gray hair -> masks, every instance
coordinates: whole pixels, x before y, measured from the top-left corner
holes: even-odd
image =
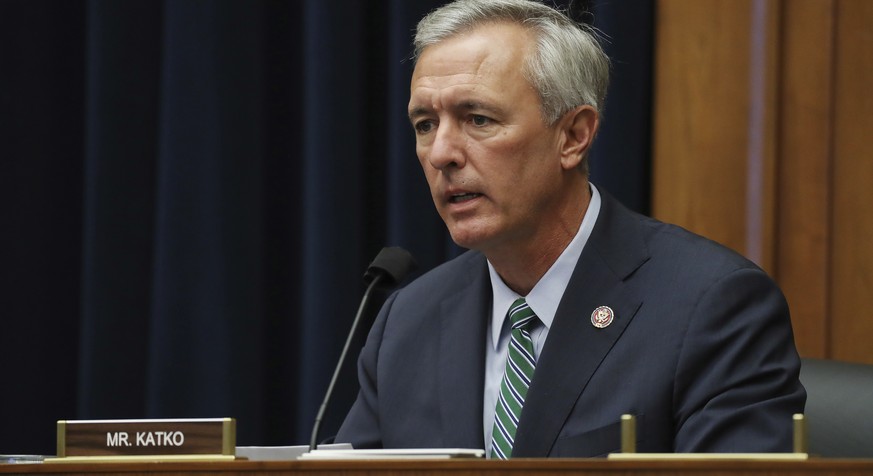
[[[529,0],[457,0],[431,12],[418,23],[414,40],[414,60],[418,59],[425,48],[485,24],[503,22],[515,23],[533,32],[537,39],[537,50],[525,60],[524,76],[538,92],[542,103],[542,115],[545,122],[551,126],[567,112],[581,105],[591,105],[602,115],[609,78],[609,60],[598,42],[594,29],[585,25],[578,24],[561,12],[538,2]]]

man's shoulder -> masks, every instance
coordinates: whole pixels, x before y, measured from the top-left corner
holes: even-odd
[[[739,252],[720,243],[679,226],[648,218],[643,223],[648,230],[647,241],[649,260],[639,269],[638,276],[647,284],[647,288],[657,293],[679,293],[691,299],[695,296],[701,296],[714,290],[721,284],[730,283],[747,288],[768,289],[781,293],[775,281],[762,268]]]
[[[386,318],[389,326],[396,332],[406,332],[402,329],[415,328],[431,318],[446,315],[446,306],[456,308],[475,309],[482,305],[490,294],[490,282],[488,275],[487,262],[482,254],[472,251],[468,251],[426,272],[393,293],[383,311],[388,313]],[[394,319],[390,316],[402,316],[402,319]]]
[[[487,266],[485,257],[480,252],[469,250],[456,257],[441,264],[426,272],[412,281],[401,290],[401,295],[411,296],[441,294],[454,292],[457,288],[464,288],[487,275]]]
[[[648,242],[652,256],[675,260],[682,263],[687,263],[694,267],[732,269],[749,268],[760,269],[757,265],[739,252],[723,244],[677,225],[659,221],[648,217],[645,226],[651,230]]]
[[[610,214],[608,230],[599,241],[603,246],[610,247],[610,243],[618,242],[631,245],[635,243],[645,249],[645,268],[655,267],[661,271],[682,276],[701,276],[709,275],[714,279],[740,269],[750,269],[761,271],[757,265],[739,252],[723,244],[675,224],[669,223],[629,210],[613,199],[609,203]],[[638,241],[632,238],[622,237],[626,234],[638,235]]]
[[[421,299],[426,296],[434,297],[454,294],[463,289],[467,288],[482,279],[487,278],[488,272],[487,261],[482,253],[470,250],[437,266],[414,279],[398,292],[398,299],[402,300],[415,299]]]

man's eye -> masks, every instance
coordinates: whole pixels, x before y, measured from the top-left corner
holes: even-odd
[[[414,127],[418,133],[426,133],[431,131],[433,127],[433,123],[428,120],[417,122]]]
[[[487,125],[490,121],[491,120],[487,117],[480,115],[473,115],[471,119],[471,121],[474,125],[479,126],[483,126]]]

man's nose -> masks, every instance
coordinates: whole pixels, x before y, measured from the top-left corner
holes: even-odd
[[[438,127],[431,146],[428,160],[434,168],[441,170],[447,167],[454,167],[459,168],[465,166],[465,154],[464,139],[459,128],[452,124],[444,122]]]

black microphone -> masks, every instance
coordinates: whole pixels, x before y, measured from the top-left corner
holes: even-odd
[[[400,247],[386,247],[381,250],[368,267],[364,275],[364,281],[367,286],[356,315],[354,319],[348,336],[329,384],[322,403],[316,416],[310,440],[310,452],[316,448],[320,426],[340,373],[346,359],[349,348],[354,339],[359,322],[369,302],[370,295],[374,289],[380,285],[384,288],[390,288],[401,282],[417,265],[410,253]]]

